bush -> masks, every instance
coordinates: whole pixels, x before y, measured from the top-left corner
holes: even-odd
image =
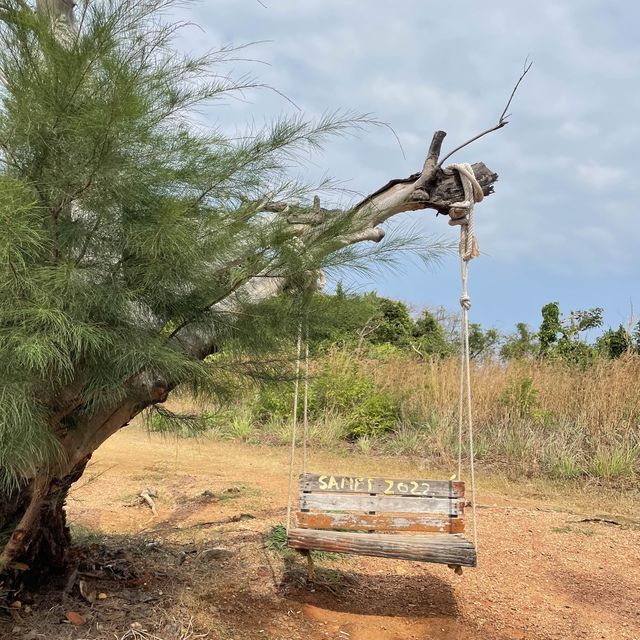
[[[399,417],[400,408],[398,402],[387,393],[378,390],[374,390],[367,398],[352,409],[347,418],[347,438],[354,439],[365,437],[377,437],[393,430]]]
[[[357,361],[345,352],[332,352],[326,359],[317,375],[311,377],[308,398],[309,417],[313,421],[321,420],[329,414],[344,425],[343,435],[351,440],[364,436],[378,436],[393,429],[400,414],[400,402],[388,392],[381,390],[372,377],[362,371]],[[261,389],[254,407],[254,414],[257,419],[264,423],[280,419],[290,419],[292,414],[293,396],[292,383],[266,386]],[[303,404],[302,393],[300,392],[298,414],[302,418]]]
[[[253,405],[253,410],[255,419],[262,423],[277,419],[287,419],[291,416],[293,401],[293,391],[291,383],[274,383],[262,386]]]
[[[505,389],[500,398],[501,403],[507,410],[518,418],[523,419],[531,419],[537,423],[543,423],[549,415],[541,408],[539,398],[539,392],[534,385],[534,380],[530,377],[524,377],[524,378],[513,380]]]

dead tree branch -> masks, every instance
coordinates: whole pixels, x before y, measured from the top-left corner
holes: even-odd
[[[456,147],[443,157],[438,164],[438,168],[442,167],[445,161],[463,148],[469,145],[492,132],[502,128],[509,123],[507,119],[511,114],[507,112],[521,83],[531,68],[533,62],[526,59],[523,71],[516,83],[504,108],[498,120],[497,124],[479,133]]]

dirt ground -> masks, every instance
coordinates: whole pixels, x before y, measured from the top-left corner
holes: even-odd
[[[14,608],[0,613],[0,637],[57,640],[104,639],[133,640],[259,639],[282,640],[414,640],[609,639],[640,640],[640,530],[637,525],[637,502],[599,498],[595,488],[581,496],[541,494],[540,488],[481,479],[479,495],[479,567],[458,576],[445,566],[357,557],[318,558],[317,585],[305,585],[305,561],[292,553],[265,549],[265,535],[286,517],[287,451],[235,443],[168,439],[149,435],[134,426],[118,434],[99,450],[86,476],[75,486],[67,509],[76,537],[90,552],[78,560],[78,571],[68,580],[68,594],[24,595]],[[340,473],[429,477],[428,470],[394,461],[314,453],[312,469]],[[156,495],[157,516],[136,498],[145,488]],[[583,518],[605,511],[617,524]]]

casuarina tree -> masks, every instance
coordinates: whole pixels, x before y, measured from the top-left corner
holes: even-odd
[[[315,192],[291,177],[292,166],[331,136],[368,123],[365,117],[331,115],[310,123],[295,115],[232,138],[194,118],[202,105],[255,85],[251,79],[231,80],[218,66],[236,54],[227,48],[200,58],[185,56],[172,46],[178,25],[166,21],[166,14],[178,0],[95,0],[74,6],[70,0],[0,0],[0,325],[0,573],[5,586],[64,567],[70,540],[63,507],[71,484],[81,476],[95,449],[150,405],[163,402],[178,385],[189,386],[194,393],[214,393],[225,372],[203,360],[243,334],[244,306],[255,306],[281,292],[308,286],[322,269],[353,258],[356,243],[383,240],[382,222],[400,212],[429,208],[444,213],[464,196],[458,176],[444,173],[438,163],[444,132],[435,133],[423,169],[410,177],[389,182],[349,210],[328,209],[307,198]],[[473,169],[486,195],[497,176],[479,162]]]

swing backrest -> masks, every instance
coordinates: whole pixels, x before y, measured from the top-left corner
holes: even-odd
[[[361,531],[388,533],[437,533],[458,534],[464,532],[465,482],[434,480],[414,480],[304,474],[300,476],[300,499],[297,523],[298,528]]]

